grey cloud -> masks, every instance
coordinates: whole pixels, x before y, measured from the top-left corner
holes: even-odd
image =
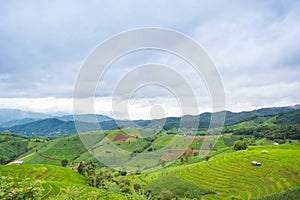
[[[223,81],[227,95],[228,106],[234,107],[236,103],[259,105],[269,105],[276,101],[290,104],[299,102],[300,95],[294,90],[298,89],[300,33],[299,19],[300,15],[300,3],[296,1],[230,1],[212,1],[208,2],[190,1],[117,1],[93,1],[88,3],[79,1],[47,2],[25,1],[0,2],[0,97],[68,97],[72,97],[73,87],[80,65],[87,56],[99,43],[111,36],[125,30],[142,26],[157,26],[175,29],[184,33],[198,41],[207,51],[217,65]],[[127,57],[112,65],[105,78],[101,79],[102,89],[98,91],[97,95],[104,97],[110,96],[113,89],[122,75],[137,65],[152,62],[170,65],[179,72],[189,81],[200,99],[209,97],[202,79],[189,70],[190,66],[181,61],[163,53],[151,53],[147,52]],[[143,98],[156,96],[169,97],[164,91],[149,88],[143,92],[139,93],[138,98]],[[175,81],[170,79],[174,87],[182,87]]]

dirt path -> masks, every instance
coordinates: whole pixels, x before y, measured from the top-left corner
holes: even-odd
[[[35,154],[35,152],[34,152],[30,154],[20,158],[9,163],[6,165],[14,164],[12,163],[18,160],[22,160],[31,156]]]

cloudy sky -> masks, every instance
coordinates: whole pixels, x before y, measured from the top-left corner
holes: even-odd
[[[121,32],[143,27],[157,27],[170,29],[183,33],[194,40],[203,47],[214,62],[223,82],[224,91],[226,96],[226,109],[234,111],[247,110],[264,107],[298,104],[300,99],[300,23],[300,1],[200,1],[196,0],[180,1],[125,1],[0,1],[0,108],[17,108],[25,110],[52,113],[60,112],[69,113],[73,111],[72,96],[78,73],[83,62],[94,49],[105,40]],[[99,83],[96,93],[95,112],[112,116],[112,98],[114,89],[122,77],[128,73],[133,71],[137,66],[149,63],[157,63],[168,66],[182,76],[190,85],[193,89],[197,99],[199,112],[210,111],[212,106],[210,96],[203,79],[193,72],[192,67],[177,57],[168,53],[151,50],[144,50],[121,58],[111,65]],[[142,87],[135,91],[129,100],[129,114],[132,119],[158,117],[163,115],[174,116],[182,115],[177,96],[165,88],[155,84]],[[179,83],[170,78],[169,82]],[[173,84],[178,89],[181,84]],[[157,70],[152,76],[158,75]]]

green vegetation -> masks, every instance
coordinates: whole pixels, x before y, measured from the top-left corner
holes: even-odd
[[[79,136],[77,134],[69,136],[62,138],[60,138],[53,140],[47,142],[37,148],[33,155],[23,159],[25,164],[38,164],[38,163],[58,165],[60,166],[62,160],[67,160],[70,167],[76,167],[79,162],[86,159],[90,160],[92,157],[87,150],[83,144]],[[104,134],[100,133],[90,132],[86,133],[87,137],[94,134]]]
[[[298,199],[300,184],[300,167],[299,163],[300,147],[299,141],[300,137],[299,110],[283,113],[275,111],[261,109],[256,112],[228,113],[226,125],[222,130],[222,136],[213,135],[214,131],[207,131],[204,126],[196,130],[183,127],[180,132],[176,126],[178,118],[168,118],[168,130],[125,128],[121,125],[117,130],[94,131],[66,136],[52,140],[8,134],[0,134],[0,160],[2,164],[16,159],[23,160],[25,164],[21,165],[0,166],[0,176],[4,176],[1,188],[14,187],[25,189],[19,194],[25,194],[26,186],[31,186],[41,192],[41,198],[64,199],[157,199],[178,199],[182,198],[191,199],[251,199],[255,198],[266,199]],[[152,163],[155,170],[160,166],[166,166],[165,168],[149,173],[146,168],[139,168],[134,172],[121,166],[117,169],[110,169],[96,159],[113,159],[115,154],[111,152],[116,147],[126,151],[125,159],[136,159],[137,163],[147,162],[152,158],[138,158],[140,152],[151,153],[161,149],[163,154]],[[183,154],[171,164],[172,157],[177,151]],[[210,116],[209,112],[201,115],[204,120],[208,120]],[[252,166],[252,161],[260,162],[261,166]],[[103,144],[113,144],[111,149],[105,148]],[[0,195],[15,195],[1,192],[8,189],[1,189]],[[190,119],[196,116],[185,116]],[[89,153],[92,152],[95,158]]]
[[[0,176],[9,177],[3,179],[8,180],[2,183],[6,188],[14,184],[20,185],[19,195],[24,194],[30,195],[32,193],[25,189],[31,186],[29,185],[34,186],[31,191],[33,190],[37,192],[41,191],[41,198],[52,198],[56,199],[60,197],[60,199],[64,199],[65,195],[76,196],[76,191],[73,191],[73,188],[77,188],[82,193],[89,195],[101,195],[109,198],[105,199],[112,199],[110,198],[120,199],[124,199],[122,195],[111,193],[104,190],[98,189],[88,186],[86,181],[83,176],[82,176],[75,171],[65,168],[57,166],[40,164],[38,165],[25,164],[23,165],[14,165],[0,166]],[[1,186],[0,196],[4,191],[2,184]],[[40,193],[36,193],[38,198]],[[40,184],[42,184],[42,189],[40,188]],[[37,182],[36,180],[41,180]]]
[[[43,144],[44,140],[43,139],[28,137],[25,136],[8,133],[1,133],[0,136],[0,164],[6,164],[13,160],[18,158],[21,155],[31,151],[32,149],[37,147]]]
[[[293,200],[300,199],[300,189],[295,189],[293,190],[289,190],[285,192],[276,194],[269,196],[263,197],[256,199],[253,200]]]
[[[248,149],[246,148],[248,147],[246,142],[245,141],[237,140],[239,141],[235,141],[234,146],[235,147],[233,147],[235,151],[242,150]]]
[[[150,193],[152,197],[162,199],[183,198],[193,198],[200,199],[201,196],[207,194],[212,194],[216,193],[212,190],[202,188],[197,185],[191,183],[183,180],[174,175],[170,175],[168,176],[164,176],[155,180],[152,182],[146,185],[145,190]]]
[[[40,199],[44,190],[42,186],[42,181],[38,180],[32,181],[28,178],[26,178],[22,181],[16,182],[10,177],[2,176],[0,179],[0,197],[1,199],[12,200],[33,199]]]
[[[289,112],[285,113],[281,113],[277,116],[276,120],[276,124],[285,125],[295,125],[300,124],[300,110],[298,110],[300,109]]]
[[[201,187],[208,188],[216,191],[218,193],[216,194],[205,195],[205,199],[224,199],[229,198],[246,199],[255,198],[272,194],[299,187],[300,185],[300,179],[299,175],[300,171],[298,156],[300,152],[300,144],[287,144],[283,145],[261,146],[256,147],[250,146],[249,150],[233,152],[217,156],[210,159],[209,162],[201,162],[193,165],[189,165],[178,169],[176,175],[185,180],[198,185]],[[261,162],[262,166],[258,167],[250,165],[253,160]],[[267,151],[267,153],[262,153],[263,149]]]

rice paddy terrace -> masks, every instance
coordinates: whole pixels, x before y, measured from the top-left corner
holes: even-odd
[[[80,191],[85,192],[90,192],[99,191],[99,189],[88,186],[84,177],[77,173],[77,172],[70,169],[52,165],[36,164],[24,164],[22,165],[10,165],[0,166],[0,176],[7,176],[11,177],[15,180],[19,181],[29,177],[32,180],[40,180],[44,181],[43,186],[44,190],[42,199],[46,199],[50,197],[56,199],[56,197],[62,193],[64,193],[68,190],[72,190],[74,188],[80,189]]]
[[[177,176],[187,181],[198,185],[202,187],[214,190],[217,194],[210,194],[203,197],[205,199],[248,199],[257,198],[285,191],[286,190],[296,188],[300,188],[300,144],[286,144],[275,146],[276,145],[269,146],[251,147],[247,150],[228,153],[211,158],[208,162],[203,162],[179,168],[174,168],[173,171]],[[262,166],[255,166],[251,165],[251,161],[256,161],[261,162]]]

